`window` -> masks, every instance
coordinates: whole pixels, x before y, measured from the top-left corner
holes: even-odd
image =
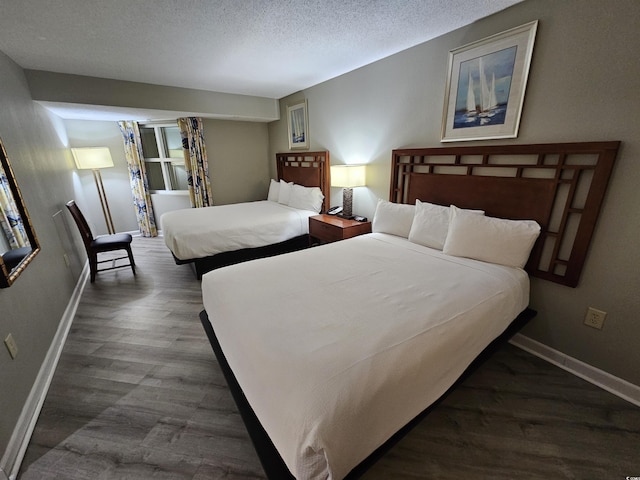
[[[167,192],[186,193],[188,189],[187,176],[184,159],[180,132],[178,126],[168,125],[140,125],[140,132],[145,166],[151,193]]]

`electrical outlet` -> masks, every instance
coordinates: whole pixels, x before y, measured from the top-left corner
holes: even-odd
[[[70,266],[70,261],[68,256],[65,252],[63,255],[63,257],[64,261],[67,268],[71,267]]]
[[[592,307],[588,307],[587,313],[585,317],[584,324],[589,326],[600,330],[603,328],[603,324],[607,314],[606,312],[596,309]]]
[[[8,334],[4,341],[7,348],[13,360],[16,358],[18,352],[18,348],[16,343],[11,333],[9,334]]]

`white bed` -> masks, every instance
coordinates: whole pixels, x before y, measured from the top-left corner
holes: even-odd
[[[319,212],[298,209],[272,201],[265,200],[195,209],[184,209],[165,213],[161,219],[163,235],[166,244],[176,258],[183,261],[215,255],[220,253],[242,249],[260,247],[285,241],[308,233],[309,218]]]
[[[308,247],[308,217],[329,208],[330,170],[330,159],[328,150],[316,152],[276,153],[277,180],[271,180],[268,200],[192,209],[184,209],[165,213],[160,220],[163,237],[177,264],[192,264],[199,279],[207,271],[227,265],[302,249]]]
[[[492,339],[496,338],[528,304],[529,279],[522,269],[453,257],[393,235],[374,233],[308,250],[220,269],[203,275],[202,286],[205,309],[229,364],[254,411],[290,471],[299,479],[341,478],[402,427],[442,395]]]

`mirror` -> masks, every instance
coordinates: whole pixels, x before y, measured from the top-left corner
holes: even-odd
[[[17,278],[40,250],[38,242],[18,186],[12,170],[3,144],[0,139],[0,288],[10,287]]]

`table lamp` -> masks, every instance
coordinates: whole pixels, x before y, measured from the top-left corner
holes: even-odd
[[[353,218],[352,208],[353,188],[366,185],[366,170],[364,165],[339,165],[337,166],[331,166],[331,186],[343,188],[343,209],[339,216],[349,219]]]

